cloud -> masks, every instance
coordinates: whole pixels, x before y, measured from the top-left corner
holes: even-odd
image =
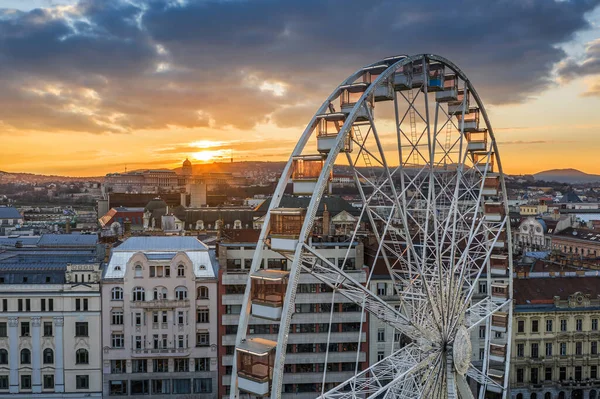
[[[558,65],[557,72],[562,79],[566,82],[578,77],[600,74],[600,39],[597,39],[587,43],[585,53],[582,61],[578,62],[572,58],[563,61]]]
[[[594,84],[585,91],[587,92],[582,93],[582,96],[587,97],[596,96],[600,96],[600,83],[596,83]]]
[[[386,0],[367,2],[357,0],[297,1],[256,0],[224,1],[213,0],[178,2],[158,0],[121,1],[117,0],[84,0],[74,5],[31,10],[27,12],[0,10],[0,123],[17,129],[101,133],[126,133],[144,129],[212,127],[250,129],[269,121],[281,127],[302,127],[330,92],[347,76],[361,66],[393,54],[437,53],[450,59],[463,69],[480,93],[486,105],[524,102],[547,87],[554,66],[566,56],[556,45],[572,39],[576,33],[590,26],[584,16],[598,5],[600,0],[551,1],[543,0],[488,2],[469,0],[407,2]]]

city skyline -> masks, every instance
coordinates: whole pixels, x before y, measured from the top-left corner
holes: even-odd
[[[506,3],[495,5],[460,0],[437,8],[428,4],[410,4],[347,2],[336,8],[336,3],[258,2],[134,2],[6,1],[0,9],[0,133],[4,145],[0,171],[82,176],[95,176],[132,169],[178,167],[187,156],[195,163],[234,159],[238,161],[286,161],[312,114],[346,75],[375,59],[397,54],[437,53],[453,60],[472,80],[488,110],[506,173],[516,174],[559,168],[574,168],[589,173],[600,173],[595,157],[600,117],[595,111],[600,104],[600,12],[595,1]]]

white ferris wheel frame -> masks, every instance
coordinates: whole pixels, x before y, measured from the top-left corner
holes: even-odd
[[[288,257],[292,262],[279,328],[271,388],[271,399],[281,398],[282,381],[288,335],[301,270],[308,271],[349,299],[397,330],[413,339],[417,330],[408,317],[395,309],[350,276],[316,252],[306,243],[311,234],[319,203],[324,193],[336,159],[344,147],[358,113],[380,82],[390,78],[395,71],[404,66],[419,61],[425,62],[432,61],[439,62],[456,74],[464,83],[464,90],[472,96],[483,117],[491,142],[490,150],[497,164],[505,216],[502,225],[506,232],[508,263],[508,299],[502,303],[492,302],[488,297],[470,307],[467,323],[469,330],[482,324],[486,325],[486,347],[482,371],[471,366],[466,375],[483,386],[479,391],[479,399],[483,399],[486,385],[495,384],[501,389],[502,398],[506,399],[509,379],[510,339],[512,327],[512,248],[506,187],[497,145],[487,113],[479,96],[467,77],[458,67],[445,58],[431,54],[421,54],[413,56],[403,56],[393,63],[372,82],[347,116],[337,136],[334,147],[328,153],[309,204],[293,257]],[[320,397],[326,398],[355,397],[372,397],[387,392],[386,397],[406,397],[398,389],[412,397],[422,397],[421,388],[415,379],[422,378],[427,371],[422,365],[435,359],[420,352],[414,344],[409,344],[361,372],[351,379]],[[352,83],[361,76],[366,68],[381,65],[383,60],[359,69],[334,90],[319,108],[306,127],[286,164],[269,205],[253,258],[250,274],[256,272],[260,267],[269,230],[271,211],[279,206],[286,187],[291,179],[293,159],[301,154],[316,128],[318,116],[329,112],[332,101],[339,97],[343,86]],[[487,375],[489,344],[491,340],[490,322],[492,314],[503,309],[508,315],[506,354],[503,383],[501,387]],[[236,348],[246,337],[251,311],[250,286],[248,282],[245,290],[236,339]],[[230,399],[236,399],[240,397],[237,379],[236,351],[234,351],[232,367]],[[391,190],[395,189],[376,130],[373,134],[381,153],[381,163],[391,183]],[[396,126],[398,137],[402,134],[397,111],[398,91],[394,90],[394,106],[396,113]],[[386,245],[384,236],[391,225],[391,216],[385,223],[382,237],[377,237],[381,247]],[[489,290],[491,279],[489,255],[485,260],[487,264],[487,285]],[[394,199],[398,210],[402,208],[399,197],[394,190]],[[376,126],[371,112],[367,109],[372,129]],[[403,388],[393,388],[399,380],[404,381]],[[427,91],[425,82],[425,100],[427,103]],[[376,184],[372,182],[373,190],[377,192]],[[417,331],[423,335],[427,331]],[[463,132],[459,129],[462,141]],[[393,248],[387,247],[393,254]],[[473,283],[470,295],[475,287]],[[365,203],[363,210],[369,206]]]

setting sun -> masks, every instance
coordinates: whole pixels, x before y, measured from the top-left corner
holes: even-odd
[[[226,151],[224,150],[204,150],[192,154],[193,159],[194,159],[201,162],[208,162],[217,160],[225,157],[226,155]]]

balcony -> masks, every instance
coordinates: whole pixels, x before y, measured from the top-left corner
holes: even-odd
[[[144,301],[139,301],[131,302],[131,308],[156,309],[163,309],[184,308],[190,306],[190,300],[188,299],[181,300],[173,299],[162,299],[158,300]]]
[[[325,359],[325,352],[321,353],[286,353],[286,363],[291,364],[300,364],[323,363]],[[329,352],[328,357],[328,363],[347,362],[356,362],[356,351],[349,351],[347,352]],[[366,362],[366,352],[359,352],[359,362]]]
[[[191,348],[173,348],[160,348],[156,349],[150,348],[132,349],[132,357],[144,357],[148,358],[155,357],[173,357],[171,356],[183,357],[190,356]]]
[[[283,379],[283,383],[288,384],[315,383],[319,384],[323,382],[323,372],[297,372],[295,373],[285,373]],[[346,371],[336,372],[330,371],[326,373],[326,383],[335,383],[339,384],[355,376],[355,371]]]

